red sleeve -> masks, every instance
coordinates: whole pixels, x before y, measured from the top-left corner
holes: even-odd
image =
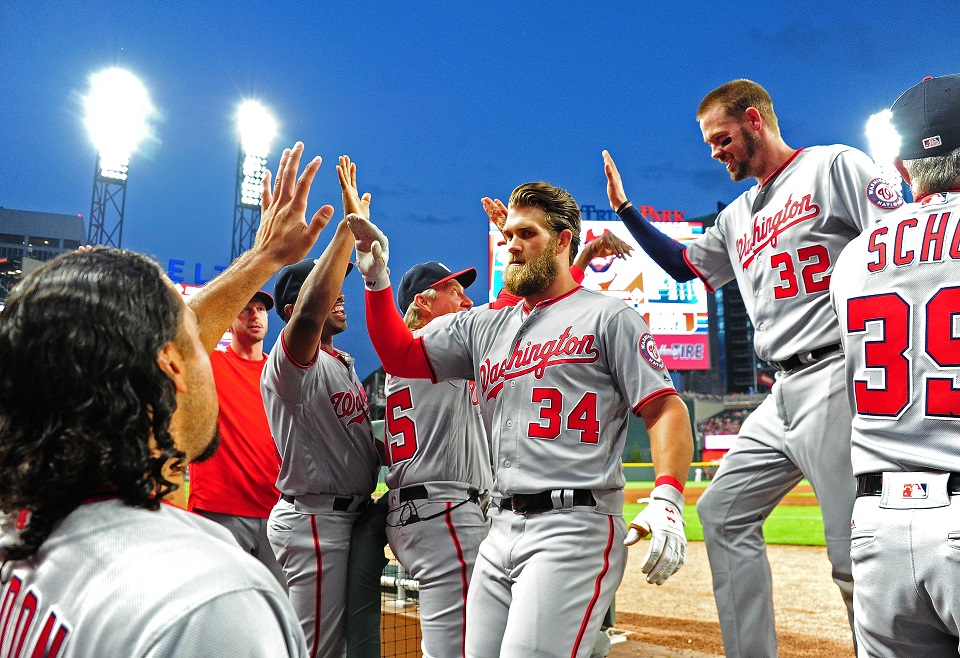
[[[522,298],[508,292],[504,286],[500,291],[495,301],[489,304],[489,307],[493,309],[500,309],[514,306],[522,300]]]
[[[382,291],[365,291],[367,326],[372,343],[386,372],[395,376],[432,379],[432,373],[422,340],[414,337],[400,315],[393,301],[392,286]]]
[[[570,269],[572,277],[573,277],[577,284],[582,284],[583,280],[585,276],[585,272],[579,267],[573,264]]]

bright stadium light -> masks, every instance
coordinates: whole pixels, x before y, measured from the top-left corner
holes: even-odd
[[[240,203],[247,206],[259,207],[261,198],[262,183],[266,170],[266,162],[272,142],[276,135],[277,125],[270,113],[257,101],[247,100],[240,105],[237,116],[237,122],[241,140],[241,150],[243,157],[243,162],[241,167],[242,179],[240,183]]]
[[[84,111],[84,124],[100,156],[100,176],[120,180],[126,180],[130,156],[150,133],[149,120],[155,112],[146,89],[140,80],[128,71],[116,67],[103,70],[90,77],[90,90],[83,99]]]
[[[97,155],[87,243],[121,247],[127,178],[130,157],[140,144],[151,135],[149,123],[155,112],[145,87],[130,71],[113,67],[94,74],[89,78],[90,88],[82,100],[84,111],[84,124],[97,151]]]
[[[277,133],[277,123],[267,109],[257,101],[247,100],[240,105],[237,114],[237,124],[240,136],[234,223],[231,257],[235,258],[251,247],[259,222],[263,180],[267,170],[267,159],[273,141]]]
[[[872,115],[866,125],[866,132],[871,156],[876,164],[880,167],[883,178],[898,192],[902,189],[902,177],[893,163],[899,152],[900,138],[891,121],[892,113],[888,108]]]

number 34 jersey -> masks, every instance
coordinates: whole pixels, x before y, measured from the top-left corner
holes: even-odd
[[[852,455],[854,474],[894,470],[960,471],[960,319],[960,191],[929,195],[900,209],[850,243],[837,261],[830,293],[842,330],[846,359],[847,391],[853,413]]]
[[[580,287],[528,309],[523,302],[505,309],[477,308],[433,321],[447,321],[422,338],[435,381],[449,379],[474,379],[482,413],[492,445],[495,481],[495,497],[557,489],[621,490],[625,483],[621,462],[630,411],[637,414],[644,405],[658,397],[677,393],[658,353],[655,340],[640,315],[621,301]]]
[[[735,278],[754,327],[754,344],[757,355],[767,361],[784,360],[793,355],[840,342],[827,293],[835,260],[849,241],[892,209],[903,205],[902,196],[880,177],[878,169],[866,154],[850,147],[839,145],[802,148],[760,185],[755,185],[723,210],[714,225],[684,251],[690,266],[712,291]]]

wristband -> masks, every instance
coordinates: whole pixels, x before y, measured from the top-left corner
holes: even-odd
[[[655,482],[655,486],[663,485],[664,484],[672,486],[682,493],[684,489],[683,485],[680,481],[673,477],[668,475],[663,475],[656,478]]]
[[[626,200],[617,208],[615,212],[619,215],[625,208],[631,204],[630,200]]]

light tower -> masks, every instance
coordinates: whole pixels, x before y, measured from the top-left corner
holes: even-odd
[[[888,108],[870,116],[866,125],[866,133],[868,140],[871,157],[881,170],[881,174],[895,191],[902,194],[903,179],[893,162],[899,153],[900,137],[893,126],[891,120],[892,113]]]
[[[266,171],[266,163],[270,148],[277,131],[276,122],[267,110],[257,101],[245,101],[240,106],[237,116],[240,139],[235,200],[235,209],[231,253],[231,260],[235,259],[252,246],[259,225],[261,209],[262,184]]]
[[[89,93],[83,98],[84,112],[84,123],[97,154],[87,243],[121,248],[129,158],[143,139],[150,135],[148,121],[155,111],[143,84],[130,72],[117,68],[109,68],[91,76]]]

